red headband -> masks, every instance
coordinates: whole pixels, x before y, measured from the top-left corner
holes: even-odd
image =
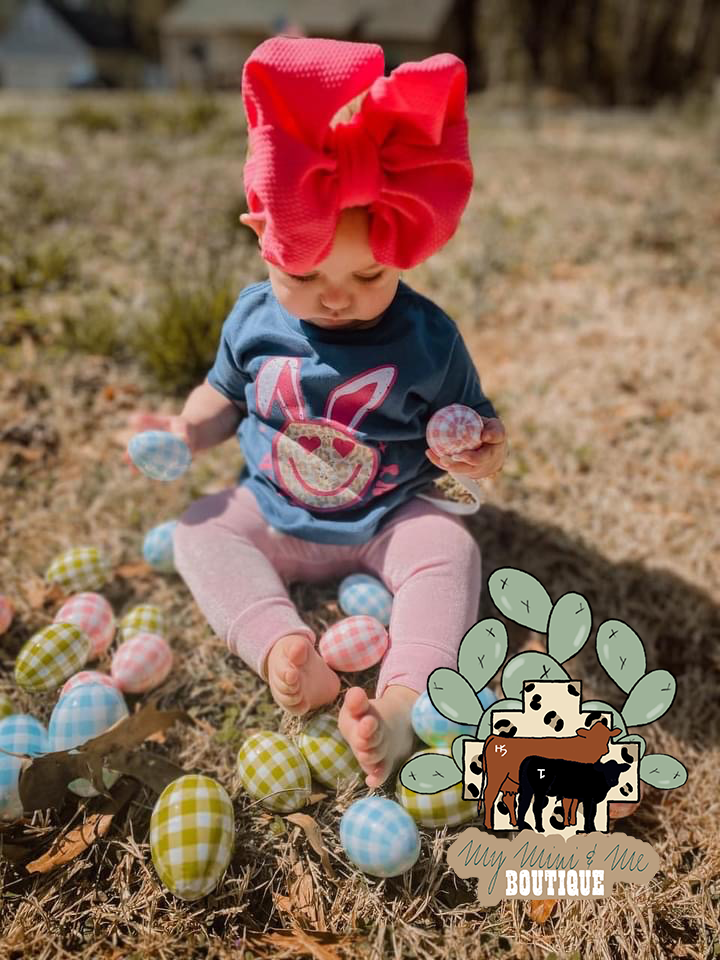
[[[377,262],[401,268],[411,268],[442,247],[454,233],[471,192],[473,180],[465,112],[467,73],[464,63],[452,53],[440,53],[417,62],[406,62],[384,77],[384,55],[380,45],[318,38],[272,37],[255,48],[243,67],[242,94],[247,117],[251,155],[244,166],[244,182],[250,216],[266,220],[261,246],[264,259],[290,272],[301,273],[311,270],[330,253],[341,209],[353,206],[369,206],[369,244]],[[370,88],[353,120],[330,129],[329,123],[337,111],[365,89]]]

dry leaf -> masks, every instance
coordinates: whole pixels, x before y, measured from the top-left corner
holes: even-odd
[[[147,563],[125,564],[115,569],[116,575],[124,579],[131,579],[145,577],[154,575],[153,569]]]
[[[293,877],[289,887],[290,913],[296,923],[300,920],[308,929],[325,929],[324,917],[322,917],[316,902],[314,886],[310,872],[303,865],[299,859],[293,866]]]
[[[545,923],[549,918],[553,912],[558,901],[555,899],[546,899],[542,900],[531,900],[528,910],[528,914],[535,923]]]
[[[301,930],[295,926],[292,930],[274,931],[268,934],[248,935],[247,940],[248,946],[255,947],[267,945],[273,948],[273,957],[277,952],[277,948],[287,951],[292,950],[296,954],[301,955],[309,953],[317,960],[342,960],[339,954],[331,947],[338,946],[351,949],[364,939],[360,936],[353,936],[324,931],[315,932]],[[354,955],[360,956],[359,950],[353,950]]]
[[[24,583],[22,587],[29,604],[32,609],[36,610],[44,608],[47,605],[55,605],[65,600],[68,595],[64,589],[58,584],[49,584],[37,577],[33,577]]]
[[[335,879],[335,874],[329,859],[328,853],[323,842],[320,830],[316,821],[312,816],[301,813],[292,813],[287,815],[286,819],[300,826],[304,831],[312,847],[320,857],[323,868],[328,876],[332,879]]]

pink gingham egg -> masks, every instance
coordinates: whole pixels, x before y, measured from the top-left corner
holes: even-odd
[[[388,634],[383,624],[374,617],[366,615],[357,615],[345,618],[332,626],[323,634],[318,645],[319,652],[327,664],[336,670],[352,672],[365,669],[375,664],[380,660],[388,646],[389,640]]]
[[[482,417],[469,407],[462,404],[452,404],[437,411],[429,420],[426,430],[426,437],[428,445],[435,455],[447,456],[464,451],[478,448],[481,444],[481,436],[484,423]]]
[[[62,687],[59,695],[62,696],[74,688],[79,685],[90,683],[99,683],[103,685],[117,689],[117,685],[111,676],[100,671],[80,671],[69,678]]]
[[[145,692],[159,686],[168,676],[173,660],[173,654],[166,640],[157,634],[142,632],[136,634],[119,646],[113,657],[111,665],[111,674],[116,686],[127,693],[136,693]]]
[[[54,622],[74,623],[90,638],[91,644],[88,660],[100,657],[107,649],[112,641],[115,631],[115,618],[109,602],[100,594],[93,592],[83,592],[70,597],[57,612],[54,618]]]
[[[0,635],[6,632],[9,628],[12,622],[14,614],[14,608],[11,599],[4,595],[0,594]]]

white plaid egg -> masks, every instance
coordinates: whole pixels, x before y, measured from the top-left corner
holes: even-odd
[[[199,900],[215,888],[231,860],[235,842],[235,819],[231,799],[223,786],[210,777],[194,774],[179,777],[167,785],[158,798],[153,809],[150,822],[150,844],[152,860],[161,882],[176,896],[187,901]]]
[[[237,771],[244,789],[255,800],[260,800],[267,808],[280,812],[291,812],[302,808],[310,797],[311,789],[311,775],[306,759],[295,744],[287,737],[279,733],[270,731],[260,731],[247,738],[239,749],[237,757]]]
[[[338,601],[341,608],[346,615],[368,615],[374,617],[386,626],[390,623],[393,596],[380,580],[368,574],[360,573],[349,575],[342,580],[339,586]]]
[[[471,408],[461,404],[452,404],[437,411],[429,420],[426,430],[426,437],[428,445],[435,454],[447,456],[464,451],[477,449],[481,444],[481,436],[484,423],[482,417]]]
[[[475,735],[477,728],[477,724],[465,725],[451,720],[436,710],[426,690],[417,697],[411,712],[411,723],[418,737],[425,743],[431,746],[439,747],[450,746],[453,740],[460,735]],[[485,688],[477,695],[482,706],[485,710],[496,701],[496,696],[490,688]]]
[[[429,827],[454,826],[475,818],[477,814],[477,800],[464,800],[462,796],[463,788],[462,778],[456,785],[434,794],[420,794],[406,788],[397,776],[395,794],[398,801],[409,813],[417,823]],[[421,754],[434,753],[451,757],[451,751],[448,747],[416,752],[408,761]],[[458,777],[461,778],[461,773],[458,769]]]
[[[159,571],[168,573],[175,572],[173,534],[178,521],[172,520],[156,526],[146,533],[143,543],[143,557],[150,566]]]
[[[21,753],[36,756],[46,753],[49,749],[47,731],[40,721],[28,714],[14,714],[0,720],[0,747],[12,753]],[[0,818],[11,820],[21,817],[23,813],[18,787],[20,771],[22,767],[22,758],[11,756],[0,751]]]
[[[0,694],[0,719],[7,717],[15,712],[11,701],[8,696],[4,694]]]
[[[313,776],[320,782],[334,789],[338,789],[338,781],[344,782],[357,775],[364,779],[364,773],[351,748],[340,732],[335,719],[328,714],[318,714],[306,723],[298,739],[299,749],[307,761]]]
[[[11,599],[5,595],[0,594],[0,635],[4,634],[9,628],[12,622],[14,614],[14,609]]]
[[[111,643],[115,632],[115,618],[109,602],[100,594],[93,592],[83,592],[70,597],[59,609],[54,618],[54,622],[75,623],[91,640],[89,659],[99,658],[107,649]]]
[[[416,823],[403,807],[391,799],[371,796],[363,798],[351,804],[345,812],[340,823],[340,842],[348,857],[359,869],[368,874],[380,877],[395,877],[411,869],[419,857],[421,846],[420,838]]]
[[[61,688],[59,696],[62,696],[77,686],[88,683],[99,683],[117,689],[115,682],[108,674],[98,671],[80,671],[69,678]]]
[[[173,654],[166,640],[157,634],[143,632],[134,635],[119,646],[112,658],[111,675],[118,688],[129,693],[146,692],[160,685],[167,678],[172,666]]]
[[[357,615],[342,619],[329,628],[319,640],[318,651],[328,665],[338,671],[357,671],[365,669],[379,662],[386,650],[389,642],[388,634],[383,624],[373,616]]]
[[[151,633],[164,636],[165,627],[163,614],[157,606],[149,604],[140,604],[131,609],[119,622],[119,632],[121,640],[127,640],[138,633]]]
[[[50,751],[70,750],[101,734],[129,714],[123,697],[118,689],[101,683],[91,682],[77,685],[67,693],[60,696],[51,714],[48,731]],[[83,797],[97,796],[98,792],[86,778],[77,778],[68,784],[69,790]],[[120,776],[119,772],[103,768],[103,778],[106,788],[110,788]]]
[[[66,623],[52,623],[33,635],[20,650],[15,663],[15,681],[21,687],[29,691],[48,691],[59,687],[70,676],[84,666],[88,658],[90,647],[90,638],[74,624]]]
[[[159,430],[149,430],[134,435],[128,445],[128,453],[135,466],[149,478],[166,482],[173,481],[186,472],[191,463],[191,455],[187,444],[179,437],[167,431]]]
[[[90,546],[72,548],[57,557],[52,561],[45,574],[45,579],[50,583],[56,583],[66,590],[93,590],[101,588],[107,581],[110,575],[110,562],[99,548]]]

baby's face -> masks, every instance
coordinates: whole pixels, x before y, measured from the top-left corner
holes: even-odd
[[[267,264],[270,281],[276,298],[289,313],[305,321],[327,329],[372,327],[394,298],[400,275],[400,269],[376,263],[368,242],[368,214],[363,208],[349,208],[341,211],[331,253],[303,278],[288,273],[271,263]]]

